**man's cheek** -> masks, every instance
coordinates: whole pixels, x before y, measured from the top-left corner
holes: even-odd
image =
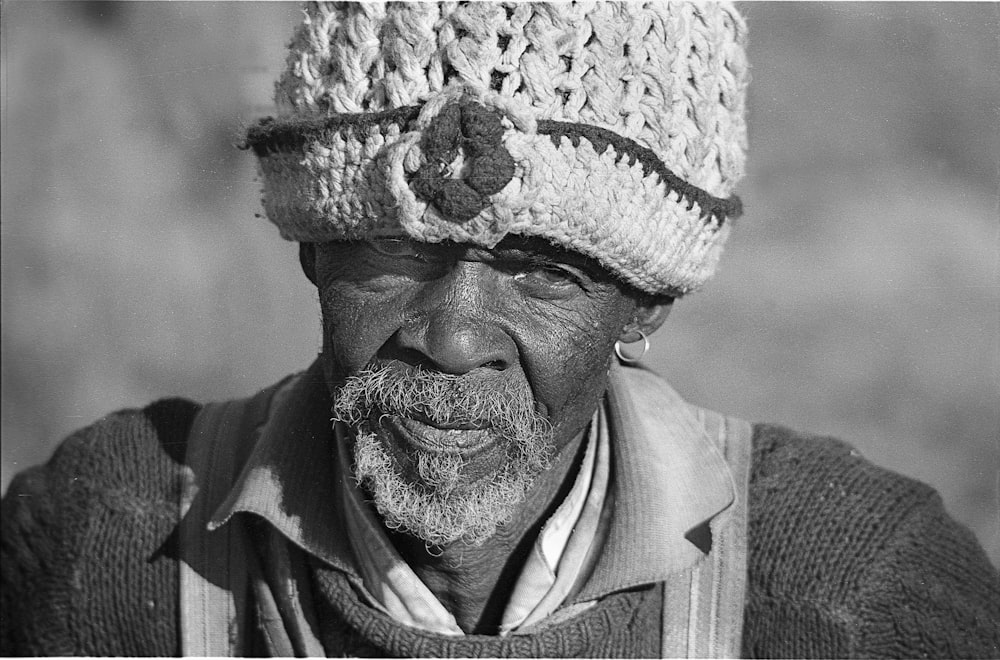
[[[546,348],[557,358],[570,368],[587,363],[581,361],[599,359],[611,354],[614,343],[618,338],[626,320],[632,310],[627,301],[612,300],[610,293],[603,293],[593,299],[582,296],[574,300],[557,302],[549,301],[536,301],[526,305],[518,318],[531,320],[523,325],[541,340],[536,344]]]
[[[553,425],[560,427],[585,423],[595,404],[603,394],[607,371],[610,365],[614,340],[606,336],[597,340],[579,335],[553,333],[548,335],[548,342],[539,342],[539,349],[532,358],[526,358],[528,375],[536,399]]]
[[[334,290],[325,292],[321,297],[321,303],[325,339],[337,363],[337,370],[344,376],[354,373],[368,365],[377,354],[386,341],[392,336],[398,327],[396,307],[379,299],[372,301],[370,297],[353,295],[348,291]]]

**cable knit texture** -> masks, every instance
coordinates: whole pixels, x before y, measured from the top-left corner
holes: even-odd
[[[403,235],[430,242],[450,240],[492,247],[508,234],[536,236],[592,257],[633,286],[650,293],[679,295],[697,288],[711,276],[730,228],[726,220],[739,215],[742,207],[732,191],[743,173],[746,146],[745,99],[748,76],[745,23],[730,4],[671,2],[582,2],[312,3],[290,44],[286,70],[276,85],[277,118],[267,118],[248,130],[246,143],[258,155],[266,213],[289,241],[320,241]],[[496,129],[488,150],[465,116],[473,114]],[[427,134],[448,135],[447,149]]]
[[[778,426],[755,426],[750,508],[749,585],[743,654],[757,657],[1000,657],[1000,579],[969,531],[949,519],[933,489],[867,463],[848,446],[835,440],[802,436]],[[197,405],[170,399],[145,408],[115,413],[66,439],[48,463],[17,475],[3,500],[0,543],[0,652],[4,655],[178,655],[178,574],[174,541],[184,440]],[[648,656],[658,650],[661,590],[655,587],[615,594],[584,613],[528,634],[501,639],[490,637],[449,638],[402,627],[364,607],[340,573],[314,565],[314,596],[322,619],[321,632],[328,654],[505,656]]]
[[[198,406],[183,400],[164,400],[139,411],[127,410],[113,414],[65,439],[46,465],[32,468],[16,476],[3,500],[0,542],[0,625],[1,655],[175,655],[177,648],[177,586],[176,540],[173,533],[179,519],[180,471],[188,429]]]
[[[749,532],[751,565],[744,646],[747,655],[777,657],[798,656],[859,657],[1000,657],[1000,580],[971,532],[948,517],[936,492],[926,485],[895,475],[867,462],[851,447],[834,439],[794,441],[786,429],[760,425],[755,432]]]

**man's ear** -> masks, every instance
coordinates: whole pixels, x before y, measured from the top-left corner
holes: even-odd
[[[318,286],[315,271],[315,244],[310,242],[301,242],[299,245],[299,258],[301,267],[305,275],[313,284]]]
[[[665,321],[671,310],[674,302],[674,298],[657,298],[640,301],[637,305],[634,320],[625,326],[619,339],[623,342],[629,343],[641,340],[640,331],[648,337],[654,333]]]

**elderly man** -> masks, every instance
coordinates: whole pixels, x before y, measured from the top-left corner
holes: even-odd
[[[674,302],[709,279],[741,202],[732,194],[744,163],[745,26],[731,7],[682,4],[402,4],[313,6],[291,42],[287,69],[276,86],[279,115],[249,129],[246,142],[260,160],[267,214],[287,239],[299,241],[302,270],[319,292],[325,341],[316,364],[248,399],[201,406],[175,398],[110,416],[68,439],[48,464],[18,476],[3,504],[3,650],[4,654],[500,656],[990,656],[1000,654],[1000,581],[971,534],[948,518],[933,490],[868,464],[846,445],[734,419],[688,405],[658,377],[634,365]]]

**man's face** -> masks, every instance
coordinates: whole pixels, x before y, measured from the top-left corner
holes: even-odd
[[[355,474],[370,493],[387,524],[441,546],[459,540],[480,544],[515,513],[536,475],[586,427],[604,390],[614,344],[626,328],[634,328],[639,308],[618,283],[591,260],[533,239],[508,238],[491,250],[453,243],[427,244],[399,238],[317,244],[303,251],[304,264],[311,259],[324,317],[324,366],[334,399],[334,416],[354,428]]]

